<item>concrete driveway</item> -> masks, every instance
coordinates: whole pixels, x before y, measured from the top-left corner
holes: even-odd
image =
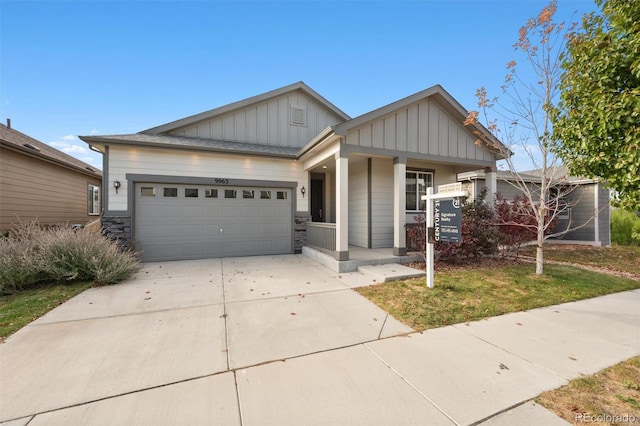
[[[239,412],[234,372],[256,365],[354,345],[413,331],[352,290],[348,278],[360,283],[369,281],[350,274],[340,275],[301,255],[285,255],[155,263],[146,264],[129,281],[112,286],[90,289],[57,308],[10,337],[0,348],[0,421],[20,419],[16,424],[25,424],[35,415],[29,425],[82,423],[83,418],[92,423],[101,417],[95,411],[106,410],[110,424],[129,424],[238,424]],[[75,417],[79,409],[93,413]]]
[[[293,255],[146,264],[130,282],[88,290],[13,335],[0,346],[0,422],[3,426],[78,425],[447,425],[564,425],[568,424],[532,401],[540,393],[640,354],[640,290],[636,290],[414,333],[350,289],[368,280],[355,273],[337,274],[307,258]]]

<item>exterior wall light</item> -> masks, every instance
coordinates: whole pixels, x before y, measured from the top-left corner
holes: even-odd
[[[301,192],[301,193],[303,197],[304,198],[306,191],[305,187],[303,186],[302,185]]]
[[[113,183],[113,185],[116,191],[116,194],[118,194],[118,190],[121,186],[121,183],[117,180],[116,179]]]

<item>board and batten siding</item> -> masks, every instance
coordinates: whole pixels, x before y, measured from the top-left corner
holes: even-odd
[[[88,184],[101,186],[101,180],[57,165],[5,149],[0,149],[0,233],[10,229],[15,223],[30,221],[37,219],[40,224],[47,225],[54,225],[59,223],[84,224],[99,218],[99,215],[88,215]]]
[[[385,248],[393,246],[393,233],[394,225],[393,218],[394,208],[393,210],[394,181],[393,160],[390,158],[372,158],[371,189],[371,248]]]
[[[171,131],[170,135],[202,138],[207,139],[244,142],[260,144],[301,148],[328,126],[334,125],[343,121],[340,117],[302,92],[297,91],[253,105]],[[306,125],[295,125],[291,123],[291,107],[301,108],[305,111]]]
[[[368,166],[366,158],[358,158],[349,162],[348,185],[348,207],[349,221],[348,238],[349,244],[366,248],[368,247]]]
[[[571,217],[570,226],[572,228],[581,226],[581,227],[568,232],[559,238],[566,240],[591,241],[595,241],[595,190],[598,188],[596,184],[578,185],[568,196],[569,202],[572,204],[570,217]],[[569,220],[561,220],[555,228],[559,230],[566,229]]]
[[[495,161],[493,156],[485,147],[480,147],[475,144],[476,138],[457,120],[430,98],[399,110],[349,131],[346,138],[346,143],[351,145],[436,156],[453,159],[452,161],[464,163],[465,160]]]
[[[299,187],[309,188],[308,175],[304,170],[301,163],[288,159],[280,159],[261,157],[252,157],[226,154],[184,151],[167,149],[111,146],[109,152],[109,202],[108,211],[125,211],[128,207],[127,202],[129,189],[126,178],[126,174],[136,174],[193,177],[204,178],[218,178],[273,181],[297,182],[298,187],[295,191],[298,212],[308,212],[308,199],[302,196]],[[122,185],[117,194],[111,182],[117,179]]]

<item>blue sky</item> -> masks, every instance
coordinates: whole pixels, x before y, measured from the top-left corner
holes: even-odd
[[[24,1],[0,0],[0,121],[11,119],[13,128],[101,168],[101,160],[76,135],[133,133],[300,81],[304,82],[353,117],[439,83],[467,109],[476,109],[475,89],[484,85],[491,94],[499,95],[506,71],[506,63],[517,57],[512,47],[525,20],[536,15],[549,1],[525,0],[303,1],[93,1]],[[573,21],[596,8],[592,0],[558,0],[557,20]]]

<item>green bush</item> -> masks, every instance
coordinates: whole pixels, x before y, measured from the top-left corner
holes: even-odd
[[[116,283],[129,277],[137,268],[139,262],[134,252],[122,252],[115,242],[110,241],[98,234],[81,230],[73,230],[67,226],[58,226],[44,229],[35,222],[21,224],[12,230],[7,237],[0,239],[0,294],[11,293],[43,283],[79,281],[79,280],[92,281],[100,285]]]
[[[612,242],[621,245],[640,245],[640,218],[636,213],[622,209],[614,209],[611,214],[611,236]]]

